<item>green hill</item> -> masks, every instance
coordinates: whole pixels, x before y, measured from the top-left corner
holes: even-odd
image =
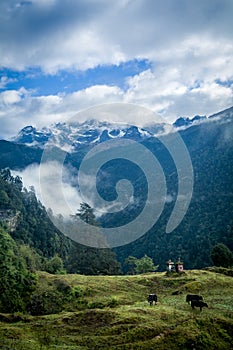
[[[32,299],[32,314],[36,311],[42,315],[0,314],[0,346],[2,350],[10,349],[14,350],[65,349],[141,349],[149,350],[156,349],[174,350],[179,349],[206,349],[223,350],[232,349],[233,339],[233,304],[232,295],[233,285],[232,270],[220,269],[215,271],[205,270],[190,270],[180,275],[174,274],[169,276],[164,272],[130,276],[94,276],[72,275],[52,275],[42,272],[37,273],[37,284]],[[185,300],[187,293],[201,294],[209,307],[202,310],[192,308]],[[150,306],[147,301],[147,295],[152,292],[158,295],[158,304]]]

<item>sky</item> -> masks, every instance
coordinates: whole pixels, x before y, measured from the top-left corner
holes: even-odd
[[[26,1],[0,0],[0,138],[10,138],[26,125],[32,125],[39,128],[61,121],[65,121],[84,109],[101,104],[122,102],[143,106],[161,115],[167,122],[171,122],[181,116],[192,117],[198,114],[207,116],[233,106],[233,0],[84,0],[32,0]],[[122,121],[131,122],[126,115],[121,115]],[[133,122],[142,124],[140,117]]]

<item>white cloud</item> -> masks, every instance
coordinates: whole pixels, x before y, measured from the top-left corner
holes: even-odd
[[[163,119],[168,122],[172,122],[179,116],[192,116],[197,114],[204,115],[202,114],[210,115],[232,105],[232,85],[225,86],[210,79],[202,80],[195,82],[192,80],[192,76],[188,79],[189,69],[180,71],[175,67],[155,73],[151,70],[147,70],[133,77],[128,79],[128,89],[125,91],[116,86],[98,85],[69,94],[65,94],[45,96],[34,96],[28,91],[23,90],[15,91],[5,91],[0,94],[0,109],[1,131],[2,137],[7,138],[16,135],[18,131],[26,125],[32,125],[40,128],[56,122],[69,120],[79,112],[84,111],[78,114],[79,122],[81,122],[88,118],[103,118],[108,121],[135,123],[142,126],[151,121],[155,121],[153,113],[147,116],[143,115],[133,115],[124,113],[118,107],[111,112],[109,111],[108,115],[88,115],[84,110],[96,105],[120,102],[140,105],[148,108],[152,111],[160,114]]]
[[[98,86],[93,86],[89,88],[69,94],[42,96],[34,96],[28,91],[26,92],[26,96],[19,91],[5,91],[0,94],[0,108],[1,132],[2,136],[8,138],[16,135],[18,131],[26,125],[33,125],[37,127],[43,127],[59,121],[64,121],[72,117],[81,110],[97,104],[121,101],[123,93],[120,88],[102,85]]]
[[[161,51],[161,57],[159,62],[155,63],[153,68],[139,74],[128,79],[128,83],[129,87],[126,93],[126,100],[136,103],[139,102],[151,108],[171,120],[181,115],[207,114],[208,115],[225,108],[230,107],[233,103],[232,83],[233,77],[232,67],[233,45],[224,39],[222,42],[212,39],[204,35],[201,42],[196,36],[193,36],[183,42]]]
[[[1,66],[16,69],[37,66],[45,72],[54,74],[61,69],[85,69],[102,65],[110,65],[137,58],[145,58],[151,60],[152,68],[128,78],[124,90],[118,86],[96,85],[68,94],[59,94],[55,96],[33,96],[33,92],[20,89],[2,92],[0,98],[1,136],[7,137],[14,134],[25,125],[32,124],[40,127],[54,122],[68,119],[81,110],[97,104],[113,102],[128,102],[142,105],[162,114],[169,122],[182,115],[209,114],[231,106],[233,102],[232,90],[233,72],[233,23],[232,19],[233,5],[232,0],[195,1],[153,0],[119,0],[115,2],[87,0],[42,1],[36,0],[16,3],[12,0],[3,0],[0,4],[0,38]],[[9,78],[2,77],[0,86],[5,87]]]
[[[53,161],[55,162],[51,162],[38,165],[37,164],[33,164],[29,166],[22,171],[12,171],[12,175],[18,175],[22,178],[23,182],[23,186],[28,189],[32,186],[34,187],[37,198],[44,204],[47,209],[50,208],[52,209],[54,214],[61,214],[65,217],[69,217],[71,214],[74,215],[79,207],[82,200],[76,189],[72,185],[72,175],[69,170],[65,167],[61,167],[60,163]],[[61,183],[60,173],[62,169],[62,181]]]
[[[160,59],[161,55],[164,50],[173,55],[172,48],[179,47],[180,43],[188,42],[194,33],[201,48],[203,36],[211,37],[212,42],[225,40],[227,42],[232,42],[233,28],[232,20],[233,4],[231,0],[195,1],[186,1],[160,0],[156,1],[146,0],[130,1],[120,0],[113,2],[102,0],[97,2],[92,0],[64,1],[53,0],[48,2],[42,1],[21,2],[21,6],[15,6],[15,2],[3,0],[0,6],[1,13],[0,30],[0,50],[4,53],[1,58],[1,65],[21,69],[26,66],[40,65],[45,71],[54,72],[61,68],[67,68],[74,67],[84,69],[101,64],[114,64],[137,57],[146,57],[156,61]]]
[[[1,93],[0,98],[1,98],[0,103],[2,103],[4,105],[11,105],[16,103],[20,101],[21,97],[20,91],[13,90],[9,90]]]
[[[6,77],[8,76],[6,75],[5,75],[1,77],[0,80],[0,89],[4,89],[9,83],[14,82],[17,80],[15,79]]]

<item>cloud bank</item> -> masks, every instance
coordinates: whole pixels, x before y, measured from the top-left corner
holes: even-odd
[[[62,214],[64,217],[68,218],[76,213],[80,206],[80,203],[83,201],[79,194],[77,190],[72,184],[72,173],[68,168],[63,167],[63,180],[61,184],[59,173],[61,167],[58,162],[54,161],[38,165],[37,164],[33,164],[29,166],[22,171],[12,171],[13,176],[17,175],[21,177],[23,181],[23,186],[28,189],[33,186],[37,197],[45,206],[48,210],[48,208],[52,209],[54,215]]]
[[[154,0],[120,0],[113,2],[106,0],[63,0],[37,0],[25,1],[3,0],[0,5],[0,47],[1,57],[0,66],[6,70],[0,81],[0,105],[1,137],[10,137],[25,125],[32,124],[39,127],[72,117],[77,112],[96,104],[118,102],[134,103],[147,107],[160,114],[169,122],[180,116],[192,116],[196,114],[210,114],[233,105],[233,20],[233,2],[229,0],[196,1],[178,0]],[[35,89],[25,88],[23,81],[19,89],[9,88],[15,78],[10,77],[9,70],[23,71],[30,67],[39,68],[44,76],[55,75],[62,71],[76,72],[83,71],[85,80],[85,70],[92,68],[115,66],[136,59],[146,59],[151,63],[151,67],[135,75],[126,77],[124,86],[119,86],[114,79],[111,85],[103,83],[96,85],[87,82],[87,87],[68,93],[61,92],[57,94],[36,94]]]

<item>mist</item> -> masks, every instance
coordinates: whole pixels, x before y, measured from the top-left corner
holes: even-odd
[[[22,171],[11,170],[13,176],[19,175],[22,179],[24,188],[28,189],[34,188],[37,199],[48,209],[52,209],[53,214],[56,215],[60,214],[65,217],[68,217],[75,214],[83,201],[78,192],[77,187],[74,186],[75,180],[75,175],[71,173],[71,170],[65,167],[62,168],[62,180],[60,177],[60,164],[56,161],[40,164],[33,164],[27,167]]]

